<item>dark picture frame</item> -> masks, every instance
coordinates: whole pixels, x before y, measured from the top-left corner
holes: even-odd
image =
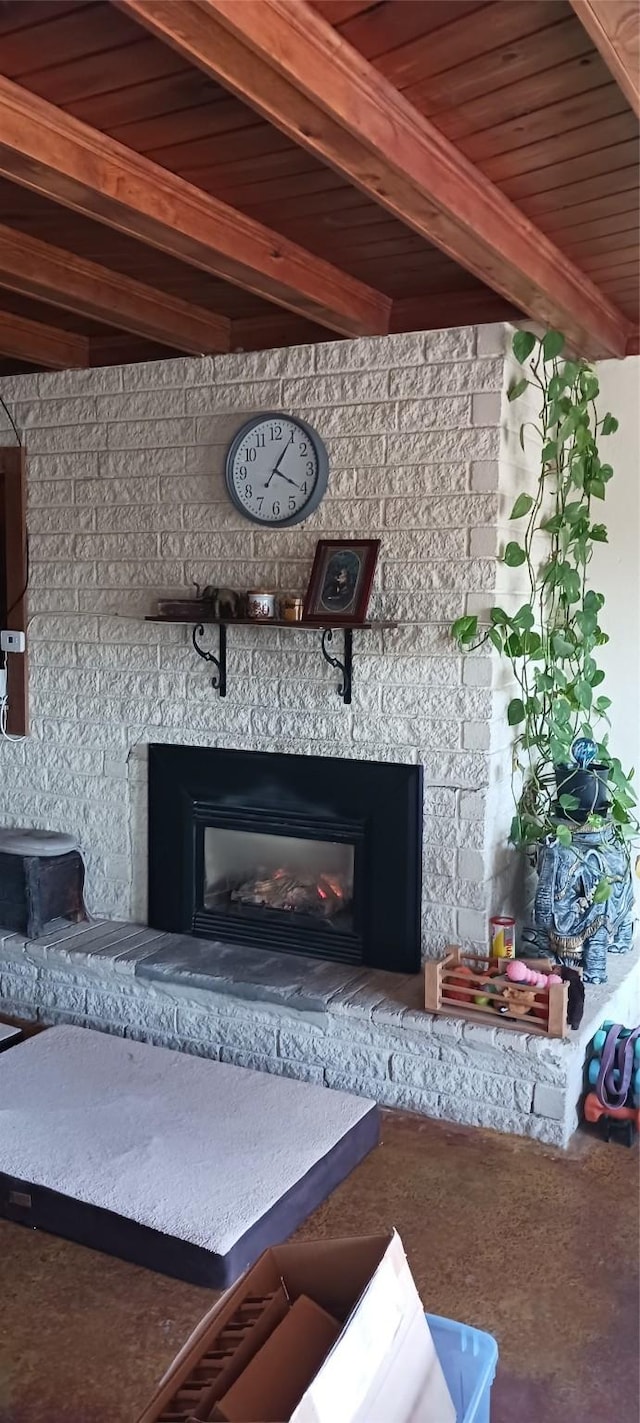
[[[304,604],[303,621],[333,626],[365,623],[380,546],[380,539],[319,540],[316,546],[312,570]]]

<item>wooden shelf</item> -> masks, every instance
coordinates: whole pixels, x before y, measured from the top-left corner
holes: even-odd
[[[184,616],[178,617],[174,615],[150,615],[145,618],[146,621],[168,623],[180,625],[189,624],[220,626],[279,627],[294,630],[301,629],[317,631],[326,628],[336,630],[345,629],[350,631],[359,630],[397,629],[398,624],[392,621],[334,622],[329,619],[312,620],[304,619],[293,622],[288,620],[271,618],[267,619],[245,618],[222,619],[204,615],[192,611]]]
[[[352,699],[353,665],[353,632],[360,630],[392,630],[399,625],[394,621],[382,621],[352,622],[331,624],[329,620],[303,620],[292,622],[281,619],[261,619],[243,618],[222,620],[186,608],[184,615],[149,615],[145,620],[151,622],[193,626],[192,640],[195,651],[202,659],[212,664],[216,669],[212,677],[212,685],[222,697],[226,696],[227,684],[227,631],[234,626],[283,628],[293,631],[315,631],[321,634],[320,644],[322,657],[342,675],[337,691],[344,704],[349,705]],[[200,645],[206,626],[219,627],[219,638],[217,654]],[[339,631],[343,633],[343,657],[334,656],[332,649],[334,633]]]

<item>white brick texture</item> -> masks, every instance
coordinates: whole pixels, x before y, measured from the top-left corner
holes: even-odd
[[[26,747],[0,744],[0,822],[40,824],[78,834],[87,857],[93,909],[108,916],[134,913],[144,878],[144,806],[135,793],[136,748],[154,740],[424,763],[426,797],[451,796],[427,808],[422,942],[425,955],[437,952],[455,931],[479,934],[493,873],[481,827],[492,756],[493,697],[490,658],[460,655],[448,632],[452,619],[494,596],[498,545],[500,404],[505,381],[504,330],[466,328],[199,359],[179,358],[129,367],[23,376],[0,381],[0,390],[24,428],[28,462],[31,555],[30,622],[32,733]],[[317,537],[379,536],[382,547],[371,612],[402,623],[396,632],[356,637],[354,703],[344,708],[315,638],[285,631],[238,629],[229,634],[228,697],[222,702],[210,688],[210,670],[192,654],[189,630],[144,624],[159,595],[186,595],[193,580],[246,588],[264,582],[283,590],[304,591]],[[294,530],[261,530],[240,515],[227,498],[224,481],[225,449],[247,414],[274,407],[292,410],[315,425],[326,441],[330,458],[329,492],[315,515]]]

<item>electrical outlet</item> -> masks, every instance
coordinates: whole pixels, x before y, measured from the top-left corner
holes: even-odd
[[[24,653],[26,648],[26,642],[25,633],[21,631],[2,630],[0,633],[0,651],[7,653]]]

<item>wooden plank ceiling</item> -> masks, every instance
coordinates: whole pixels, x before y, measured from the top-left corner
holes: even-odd
[[[620,356],[636,347],[639,318],[638,245],[638,11],[632,0],[309,0],[0,0],[0,262],[0,372],[151,358],[176,352],[245,349],[527,315],[562,326],[587,354]]]

